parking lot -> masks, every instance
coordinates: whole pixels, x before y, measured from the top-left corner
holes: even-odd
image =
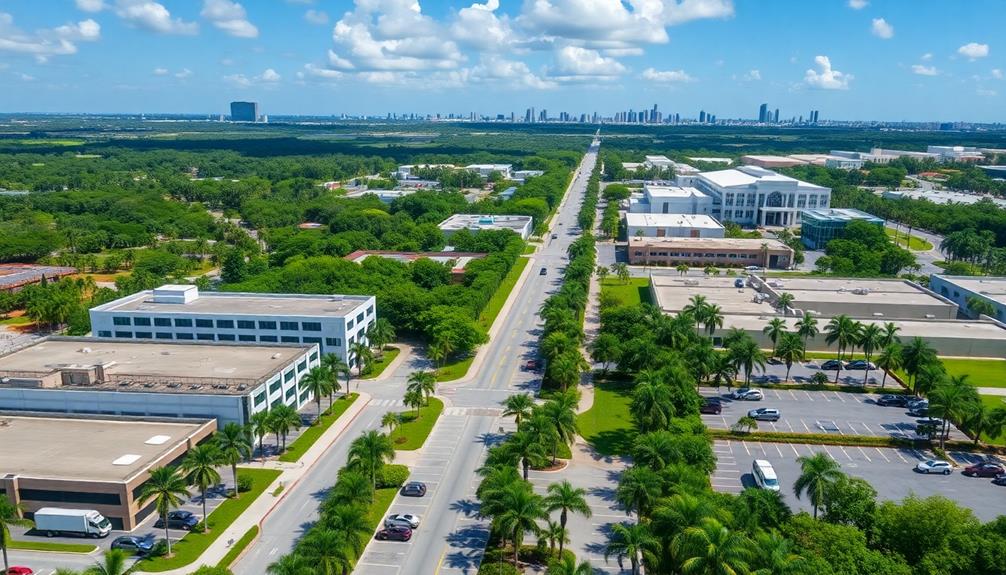
[[[962,467],[958,467],[950,476],[920,474],[913,471],[917,462],[934,457],[932,453],[924,450],[838,446],[816,446],[800,444],[738,441],[715,441],[713,448],[717,457],[717,467],[711,478],[713,488],[718,491],[735,493],[755,485],[751,471],[752,463],[755,459],[768,460],[776,471],[784,498],[793,510],[812,510],[806,495],[798,500],[793,493],[793,484],[799,475],[800,467],[796,457],[824,452],[839,463],[846,474],[864,479],[876,489],[880,500],[899,500],[913,493],[921,497],[941,495],[952,499],[962,506],[969,508],[982,520],[988,521],[1006,513],[1006,487],[993,485],[990,479],[966,477],[960,473]],[[981,457],[968,453],[950,452],[951,457],[962,466],[977,462]]]
[[[879,394],[846,393],[830,391],[812,391],[762,388],[766,398],[760,401],[739,401],[731,399],[724,387],[719,394],[713,389],[702,389],[703,396],[720,397],[723,408],[720,415],[703,414],[702,419],[706,425],[715,429],[728,429],[750,410],[758,408],[778,408],[782,414],[778,422],[758,421],[758,430],[793,433],[823,433],[841,435],[886,436],[916,440],[915,428],[918,417],[908,415],[906,408],[884,407],[875,404]],[[949,438],[967,440],[967,436],[952,426]]]
[[[790,382],[801,383],[810,383],[812,375],[817,372],[823,372],[828,378],[829,383],[835,383],[836,370],[821,370],[821,365],[830,360],[824,359],[817,359],[801,363],[795,363],[791,366],[789,378]],[[752,374],[752,384],[777,383],[783,383],[786,377],[786,364],[776,359],[769,359],[763,371],[759,371]],[[852,370],[844,369],[839,373],[838,384],[859,386],[864,385],[865,370]],[[869,384],[880,386],[883,377],[883,371],[876,369],[872,369],[869,374]],[[890,387],[897,387],[897,382],[889,376],[885,384]]]

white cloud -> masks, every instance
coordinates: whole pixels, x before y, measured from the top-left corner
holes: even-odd
[[[243,74],[224,75],[222,79],[239,87],[250,87],[257,84],[262,85],[274,85],[280,81],[281,77],[273,68],[268,68],[261,74],[250,78]]]
[[[77,42],[95,41],[100,38],[100,25],[92,19],[88,19],[75,23],[70,23],[51,29],[41,29],[31,33],[22,32],[14,23],[13,16],[7,13],[0,12],[0,52],[10,52],[34,55],[37,62],[44,63],[48,62],[48,57],[58,55],[67,55],[77,53]]]
[[[240,87],[247,87],[251,86],[252,82],[248,77],[242,74],[232,74],[223,76],[223,80],[233,84]]]
[[[308,75],[322,78],[333,79],[342,78],[345,74],[339,71],[317,66],[313,64],[306,64],[304,68]]]
[[[184,68],[174,74],[175,78],[184,79],[190,77],[193,73],[189,68]]]
[[[282,78],[273,68],[268,68],[258,77],[261,81],[266,82],[277,82]]]
[[[22,81],[29,82],[34,81],[36,78],[33,76],[28,74],[22,73],[18,75]]]
[[[809,69],[805,71],[805,82],[812,87],[820,89],[831,90],[844,90],[848,89],[850,81],[854,78],[852,75],[833,69],[830,60],[827,56],[820,55],[815,58],[815,62],[820,71]]]
[[[926,53],[924,54],[919,58],[923,61],[930,61],[933,57],[932,53]]]
[[[328,14],[324,11],[310,9],[305,12],[304,19],[311,24],[320,25],[326,24],[329,20]]]
[[[74,24],[68,24],[55,28],[54,31],[59,37],[74,41],[95,41],[100,39],[101,28],[99,24],[91,18]]]
[[[90,12],[99,12],[106,8],[106,5],[103,0],[75,0],[76,7],[81,11]]]
[[[173,18],[169,10],[161,4],[152,0],[118,0],[115,9],[116,15],[130,25],[163,34],[192,35],[198,33],[198,24],[194,22],[187,22],[179,18]]]
[[[153,74],[159,76],[165,76],[169,74],[169,70],[165,68],[161,67],[160,67],[153,69]]]
[[[992,97],[997,95],[997,92],[994,90],[982,88],[976,89],[976,94],[980,96],[987,97]]]
[[[204,0],[201,16],[212,23],[217,28],[232,36],[242,38],[257,38],[259,33],[258,28],[247,19],[247,13],[241,4],[228,0]]]
[[[993,69],[991,70],[991,74],[992,78],[1002,80],[1000,79],[1004,79],[1004,72],[1000,69],[996,68],[998,69]]]
[[[469,79],[476,82],[499,83],[507,87],[518,88],[543,89],[550,89],[556,87],[557,83],[534,74],[524,62],[504,59],[494,55],[489,55],[482,58],[479,64],[471,69],[468,74]]]
[[[555,57],[555,66],[552,72],[553,79],[564,81],[574,81],[580,79],[611,79],[625,72],[625,67],[616,60],[602,56],[598,51],[576,46],[566,46],[556,52]]]
[[[977,59],[986,57],[989,53],[989,47],[987,44],[983,44],[972,42],[958,48],[957,52],[973,61]]]
[[[883,18],[876,18],[872,20],[871,31],[873,35],[883,39],[891,39],[894,35],[894,27]]]
[[[855,10],[860,10],[866,7],[870,3],[866,0],[848,0],[848,6]]]
[[[740,79],[747,81],[760,81],[762,78],[760,71],[756,69],[752,69],[743,75]]]
[[[659,71],[651,67],[644,70],[640,77],[653,82],[664,83],[686,83],[694,81],[694,78],[688,74],[683,70],[677,70]]]
[[[467,7],[459,10],[450,28],[450,33],[457,42],[485,51],[494,51],[513,42],[515,38],[515,33],[507,16],[500,17],[495,13],[499,6],[499,0],[486,0],[485,4],[474,3]]]
[[[935,76],[939,74],[938,70],[933,66],[927,66],[919,64],[916,64],[911,66],[912,71],[914,74],[928,76]]]

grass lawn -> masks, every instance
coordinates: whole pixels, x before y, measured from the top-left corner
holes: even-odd
[[[5,319],[0,319],[0,325],[20,326],[34,323],[32,319],[27,316],[23,315],[21,316],[13,317],[9,317]]]
[[[218,562],[217,567],[228,568],[257,535],[259,531],[259,527],[254,525],[236,542],[222,559]]]
[[[489,330],[491,327],[524,269],[528,265],[529,259],[521,257],[516,261],[507,275],[503,280],[490,300],[479,316],[479,323],[483,329]]]
[[[374,500],[369,507],[367,512],[366,519],[367,525],[375,530],[382,522],[390,506],[398,491],[398,487],[389,487],[387,488],[380,488],[375,491]]]
[[[39,551],[48,552],[77,553],[87,554],[95,550],[97,546],[89,544],[75,544],[59,543],[44,541],[31,541],[11,540],[8,547],[13,550]]]
[[[352,393],[347,396],[340,396],[329,409],[325,410],[319,422],[305,429],[298,438],[289,445],[287,451],[279,457],[279,461],[290,462],[297,462],[306,452],[331,426],[349,407],[358,397],[357,393]]]
[[[922,251],[927,251],[933,249],[933,245],[931,243],[920,237],[913,235],[909,238],[907,232],[903,231],[897,231],[897,238],[895,238],[895,229],[885,228],[885,232],[892,240],[896,240],[900,246],[904,247],[905,242],[907,237],[909,242],[908,248],[911,250]]]
[[[384,346],[383,354],[379,359],[377,358],[368,365],[365,373],[363,379],[373,379],[381,375],[386,368],[399,354],[401,350],[399,348],[391,346]]]
[[[967,374],[969,382],[979,387],[992,387],[1001,388],[1006,387],[1006,361],[991,359],[960,359],[940,358],[949,375]]]
[[[439,382],[451,381],[462,378],[466,375],[469,368],[474,359],[475,355],[471,355],[462,359],[447,363],[436,370],[436,380]]]
[[[595,382],[594,401],[591,409],[577,416],[581,436],[599,452],[604,455],[623,454],[628,453],[635,435],[632,419],[629,410],[631,385],[625,383]]]
[[[538,247],[538,244],[530,243],[525,246],[525,247],[522,253],[525,255],[529,255],[535,253]]]
[[[624,283],[620,280],[616,278],[608,277],[601,283],[602,293],[611,293],[616,297],[620,305],[636,305],[643,302],[651,303],[648,278],[630,278],[628,283]]]
[[[994,408],[997,407],[1006,407],[1006,396],[981,395],[980,398],[983,404]],[[986,442],[997,445],[1006,445],[1006,430],[1003,433],[995,437],[990,437],[985,433],[983,433],[981,439]]]
[[[390,436],[397,450],[416,450],[422,446],[443,410],[443,402],[434,397],[430,397],[428,405],[419,408],[418,417],[415,410],[409,410],[401,413],[403,423],[395,428],[394,432]]]
[[[247,475],[253,478],[252,490],[243,493],[237,498],[230,498],[209,514],[208,521],[211,531],[207,533],[189,533],[182,539],[172,544],[173,557],[169,558],[163,557],[144,559],[137,563],[138,571],[157,572],[168,571],[186,566],[195,561],[226,529],[238,517],[253,503],[280,474],[281,470],[263,469],[239,468],[239,475]]]

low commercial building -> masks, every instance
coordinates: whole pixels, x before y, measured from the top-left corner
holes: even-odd
[[[801,228],[801,239],[804,245],[810,249],[823,249],[833,239],[842,237],[846,227],[850,222],[858,220],[877,225],[883,227],[884,220],[863,211],[847,208],[840,209],[810,209],[802,211]]]
[[[378,189],[369,189],[359,190],[347,193],[344,197],[351,198],[361,198],[367,195],[372,195],[382,202],[389,205],[396,199],[416,193],[419,186],[407,189],[380,190]]]
[[[693,187],[668,186],[645,183],[641,194],[634,194],[629,203],[629,212],[636,213],[675,214],[711,215],[713,208],[713,201],[711,197]]]
[[[806,162],[791,157],[772,155],[743,155],[740,160],[742,164],[755,166],[765,168],[780,168],[796,166],[805,164]]]
[[[93,339],[78,337],[49,337],[0,357],[0,409],[19,412],[82,413],[100,415],[200,419],[216,419],[222,424],[229,422],[247,423],[251,414],[282,404],[299,409],[313,398],[308,389],[299,387],[300,380],[311,368],[321,363],[317,344],[223,344],[209,345],[192,343]]]
[[[798,224],[800,214],[804,209],[827,208],[830,204],[831,189],[782,175],[767,169],[755,166],[743,166],[738,168],[699,173],[691,184],[714,199],[714,210],[712,215],[721,221],[729,221],[748,226],[794,226]]]
[[[831,168],[852,170],[850,169],[861,169],[864,160],[839,156],[835,156],[828,154],[793,154],[788,156],[789,158],[813,165]]]
[[[494,172],[498,173],[505,179],[510,179],[512,175],[512,164],[473,164],[464,167],[466,168],[463,169],[477,173],[484,178],[486,178]]]
[[[27,519],[42,507],[53,507],[96,510],[108,519],[114,529],[131,531],[156,510],[154,502],[141,505],[139,497],[152,469],[178,463],[191,448],[211,437],[216,428],[215,421],[169,422],[108,420],[78,417],[54,418],[0,414],[0,497],[5,496],[10,502],[21,506]]]
[[[894,319],[927,319],[952,320],[956,318],[958,306],[953,302],[913,282],[902,280],[795,277],[772,278],[767,280],[754,276],[749,282],[753,289],[775,301],[783,292],[793,296],[792,309],[816,316],[833,317],[838,315]]]
[[[513,171],[510,179],[514,181],[520,182],[524,182],[528,179],[535,177],[540,176],[544,174],[544,170],[517,170]]]
[[[416,170],[441,168],[446,169],[453,169],[456,167],[452,164],[422,164],[418,165],[399,165],[394,175],[398,180],[415,179],[419,179],[415,174]]]
[[[532,217],[520,215],[489,215],[467,214],[454,214],[439,224],[440,231],[447,237],[463,229],[473,232],[485,230],[497,230],[506,229],[518,234],[523,239],[530,237],[533,228],[532,223]]]
[[[666,237],[721,238],[725,235],[724,227],[709,215],[635,213],[630,212],[625,214],[627,237],[642,237],[661,238]]]
[[[77,273],[76,268],[71,267],[24,264],[0,264],[0,292],[16,292],[29,285],[40,283],[43,279],[54,280]]]
[[[455,283],[461,283],[464,279],[465,268],[470,262],[483,258],[488,254],[483,253],[446,251],[438,252],[406,252],[371,250],[357,250],[347,255],[344,259],[360,264],[370,257],[376,257],[395,260],[404,263],[411,263],[420,259],[429,259],[438,263],[450,265],[452,278]]]
[[[930,278],[929,288],[944,297],[956,303],[962,311],[969,313],[973,317],[977,317],[981,314],[986,314],[1000,321],[1006,321],[1006,277],[953,276],[938,274],[933,274]],[[972,302],[976,300],[980,301],[990,308],[989,310],[973,309]]]
[[[335,354],[348,364],[355,365],[355,359],[350,352],[353,343],[366,340],[366,331],[376,320],[376,301],[374,296],[360,295],[276,294],[225,292],[202,292],[194,285],[166,285],[152,290],[142,291],[93,308],[90,312],[92,333],[100,339],[255,343],[283,343],[317,345],[324,354]]]
[[[891,161],[899,157],[895,155],[889,155],[880,153],[884,151],[876,149],[872,152],[866,152],[839,150],[830,150],[830,156],[838,158],[843,158],[851,160],[857,160],[863,163],[869,162],[875,164],[887,164]]]
[[[984,161],[985,157],[981,150],[972,146],[937,146],[931,145],[927,147],[927,152],[931,154],[936,154],[941,161],[946,162],[967,162],[971,163]]]
[[[728,157],[687,157],[687,159],[694,162],[715,163],[729,165],[733,163],[733,159]]]
[[[729,238],[676,238],[658,239],[630,237],[628,241],[628,256],[630,264],[639,265],[673,266],[683,264],[695,267],[715,266],[722,267],[736,267],[757,266],[775,269],[786,269],[793,264],[793,250],[778,240],[763,239]]]

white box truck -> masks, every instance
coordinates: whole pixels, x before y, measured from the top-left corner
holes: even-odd
[[[111,532],[111,525],[107,518],[94,510],[69,509],[46,507],[35,512],[33,520],[37,531],[44,533],[49,537],[60,535],[74,535],[94,538],[105,537]]]

